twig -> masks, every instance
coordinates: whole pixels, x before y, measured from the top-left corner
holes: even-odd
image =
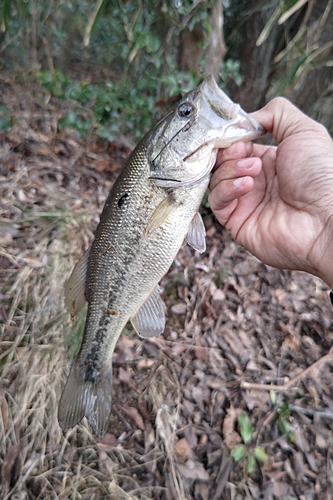
[[[112,243],[109,240],[108,245],[109,245],[108,248],[100,255],[104,256],[112,249],[114,250],[117,255],[124,264],[126,264],[125,260],[122,258],[120,254]]]
[[[273,390],[283,392],[292,389],[295,384],[308,375],[309,372],[315,368],[333,358],[333,348],[332,346],[328,353],[308,367],[303,371],[284,385],[274,385],[260,384],[244,382],[244,381],[240,383],[240,388],[244,389],[269,390],[267,391]]]
[[[126,427],[128,431],[133,431],[132,427],[128,422],[118,410],[116,406],[114,406],[113,409],[113,411],[124,424]]]
[[[14,257],[1,248],[0,249],[0,255],[4,256],[6,258],[13,264],[18,268],[20,268],[22,267],[17,261]]]
[[[298,413],[302,413],[309,416],[314,417],[323,418],[327,418],[333,420],[333,412],[320,409],[318,409],[314,410],[309,408],[305,408],[295,405],[290,404],[289,406],[289,410]]]

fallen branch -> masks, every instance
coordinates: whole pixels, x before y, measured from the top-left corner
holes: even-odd
[[[313,418],[317,417],[318,418],[325,418],[333,420],[333,413],[330,411],[319,409],[314,410],[309,408],[305,408],[295,405],[290,404],[288,409],[292,412],[293,411],[297,413],[302,413]]]
[[[308,375],[312,370],[322,364],[326,363],[328,360],[333,359],[333,348],[332,346],[328,353],[308,367],[303,371],[284,385],[275,385],[261,384],[245,382],[240,382],[240,388],[243,389],[269,390],[274,390],[278,392],[284,392],[290,390],[294,388],[293,386]]]

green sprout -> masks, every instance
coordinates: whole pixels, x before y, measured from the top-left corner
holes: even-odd
[[[276,391],[270,390],[270,396],[271,402],[276,411],[277,423],[279,429],[281,433],[286,435],[289,442],[293,443],[295,439],[295,433],[290,423],[290,410],[289,403],[285,402],[278,406],[278,400]]]
[[[254,448],[250,446],[253,438],[253,427],[248,416],[244,413],[241,413],[238,418],[238,422],[240,427],[240,433],[244,444],[239,444],[235,446],[231,452],[231,456],[236,462],[240,462],[243,458],[246,462],[246,471],[249,476],[255,471],[256,465],[256,461],[263,463],[269,458],[263,447],[259,446],[254,447]]]

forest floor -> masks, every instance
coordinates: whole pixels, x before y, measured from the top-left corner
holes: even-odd
[[[333,489],[333,311],[328,299],[327,287],[318,279],[305,274],[274,269],[265,265],[234,243],[226,230],[220,226],[208,210],[204,214],[207,236],[207,251],[201,255],[188,246],[183,247],[161,285],[167,320],[165,333],[158,338],[141,340],[128,325],[119,340],[113,358],[113,407],[108,431],[103,440],[95,439],[85,421],[64,433],[57,424],[57,405],[82,329],[84,313],[79,315],[71,327],[63,300],[63,288],[73,266],[91,242],[106,196],[130,152],[124,145],[77,140],[74,133],[56,130],[59,111],[54,103],[43,101],[43,96],[19,85],[3,81],[0,88],[0,104],[10,108],[16,123],[11,129],[0,133],[0,193],[1,205],[0,234],[0,371],[0,464],[1,468],[0,495],[1,499],[116,499],[214,500],[333,499]],[[238,463],[231,457],[238,454]]]

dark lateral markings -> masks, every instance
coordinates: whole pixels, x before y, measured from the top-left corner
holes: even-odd
[[[119,199],[117,204],[118,208],[121,208],[127,198],[128,198],[129,195],[130,194],[126,193],[119,198],[121,199]]]

